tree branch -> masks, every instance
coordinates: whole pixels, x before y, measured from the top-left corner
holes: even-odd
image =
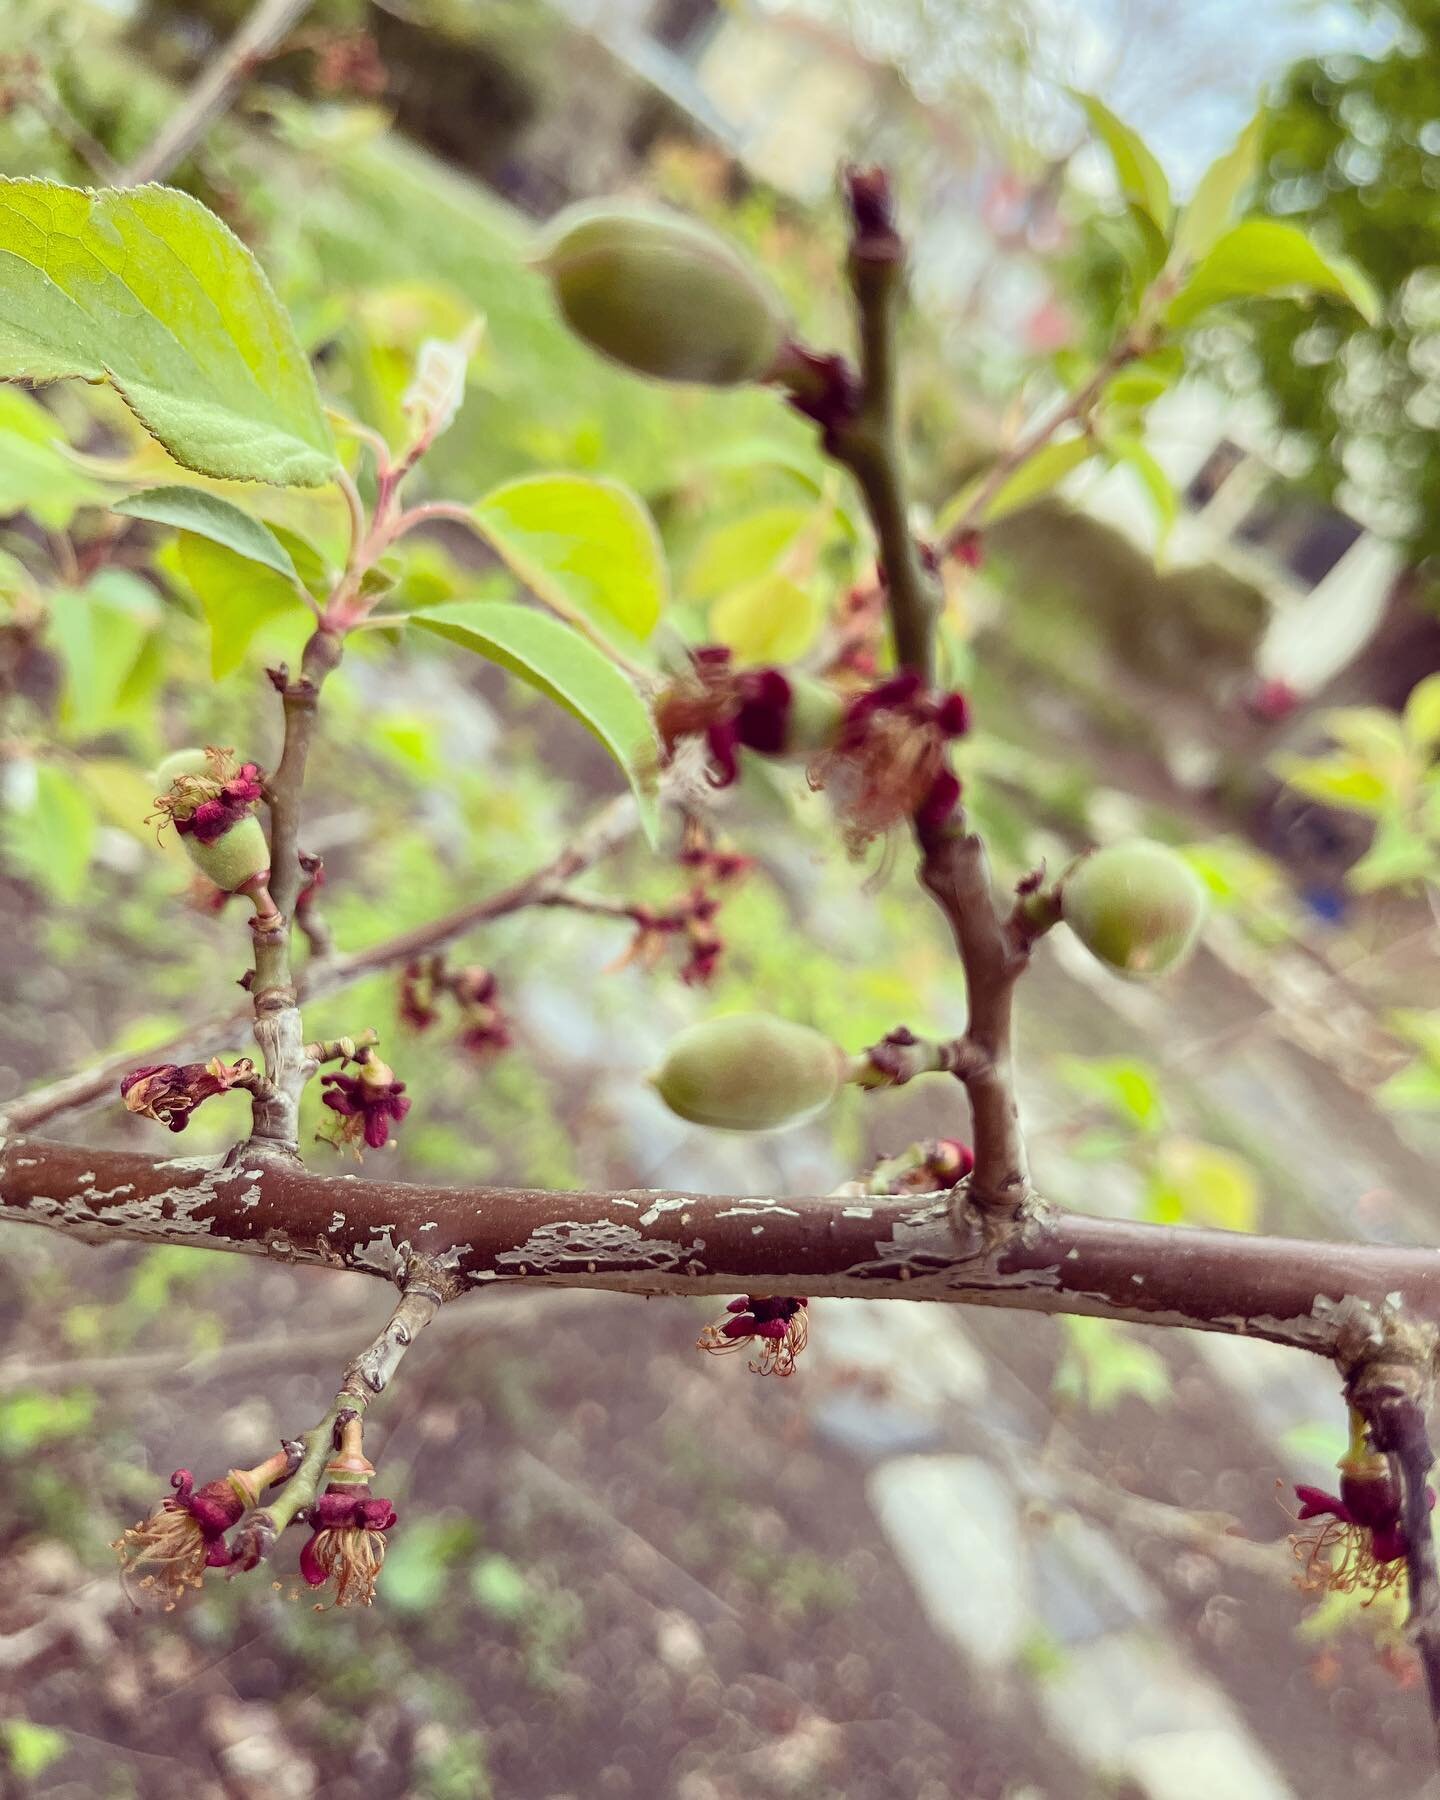
[[[228,111],[242,86],[276,49],[310,8],[311,0],[260,0],[219,54],[208,63],[147,148],[116,179],[120,187],[164,180],[205,137],[213,124]]]
[[[1002,1220],[964,1208],[955,1220],[948,1195],[895,1198],[720,1196],[671,1191],[572,1193],[513,1188],[457,1189],[318,1175],[292,1164],[227,1168],[208,1158],[162,1159],[19,1138],[0,1154],[0,1219],[38,1224],[93,1243],[124,1241],[185,1243],[367,1273],[403,1283],[417,1255],[464,1291],[517,1282],[669,1295],[822,1295],[959,1302],[1213,1330],[1335,1355],[1352,1316],[1385,1306],[1391,1295],[1414,1318],[1440,1322],[1440,1266],[1432,1250],[1315,1242],[1153,1225],[1062,1212],[1031,1200],[1021,1216]]]
[[[305,1004],[334,994],[373,974],[401,966],[418,956],[441,948],[493,920],[545,901],[558,887],[617,851],[635,832],[639,818],[632,796],[615,798],[576,830],[569,845],[557,856],[504,889],[353,954],[336,957],[303,970],[295,986]],[[137,1064],[137,1056],[158,1062],[185,1061],[190,1054],[238,1040],[250,1027],[252,1015],[248,1009],[196,1021],[157,1046],[110,1056],[94,1066],[32,1090],[0,1110],[0,1127],[13,1131],[31,1130],[63,1115],[114,1099],[117,1081]]]

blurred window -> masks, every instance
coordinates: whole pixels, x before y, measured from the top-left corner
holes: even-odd
[[[1210,453],[1185,489],[1185,500],[1192,509],[1198,511],[1209,505],[1225,482],[1246,460],[1245,452],[1236,444],[1223,438]]]
[[[650,34],[661,44],[679,54],[693,49],[715,19],[719,10],[715,0],[661,0],[651,17]]]
[[[1359,524],[1318,502],[1287,494],[1279,483],[1270,483],[1240,521],[1234,533],[1238,541],[1256,549],[1288,571],[1304,588],[1312,588],[1325,578],[1363,534]]]

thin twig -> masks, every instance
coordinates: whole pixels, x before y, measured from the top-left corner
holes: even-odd
[[[201,142],[215,122],[228,111],[243,85],[277,48],[309,9],[312,0],[260,0],[219,54],[209,62],[147,148],[118,176],[118,186],[132,186],[165,179]]]

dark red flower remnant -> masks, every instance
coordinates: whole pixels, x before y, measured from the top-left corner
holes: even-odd
[[[1400,1494],[1386,1458],[1371,1450],[1357,1426],[1350,1450],[1338,1465],[1341,1471],[1338,1495],[1303,1483],[1295,1488],[1301,1523],[1322,1522],[1310,1531],[1292,1535],[1292,1548],[1304,1567],[1297,1583],[1303,1591],[1359,1591],[1367,1605],[1399,1583],[1405,1567],[1407,1540],[1402,1521]],[[1436,1504],[1435,1492],[1427,1489],[1431,1510]]]
[[[120,1082],[120,1092],[127,1110],[166,1125],[173,1132],[183,1131],[197,1107],[206,1100],[238,1086],[249,1086],[255,1078],[255,1064],[245,1057],[230,1066],[215,1058],[204,1064],[146,1066],[129,1072]]]
[[[373,1056],[367,1056],[354,1075],[328,1071],[322,1078],[323,1103],[339,1117],[330,1140],[338,1148],[345,1143],[357,1147],[360,1140],[373,1150],[383,1149],[390,1138],[392,1125],[399,1125],[410,1111],[411,1099],[404,1093],[405,1083],[396,1080],[390,1067]]]
[[[758,1358],[748,1364],[751,1371],[762,1376],[771,1374],[787,1377],[795,1372],[796,1361],[808,1342],[808,1299],[801,1297],[741,1296],[727,1304],[727,1319],[704,1328],[695,1347],[717,1355],[746,1347],[753,1342],[759,1342]]]
[[[122,1562],[121,1580],[132,1600],[155,1602],[170,1611],[189,1589],[201,1587],[206,1569],[230,1567],[236,1560],[225,1535],[254,1504],[265,1487],[283,1478],[290,1468],[288,1453],[283,1449],[252,1470],[234,1470],[195,1489],[193,1475],[186,1469],[175,1470],[169,1481],[174,1492],[146,1520],[126,1530],[113,1546]]]

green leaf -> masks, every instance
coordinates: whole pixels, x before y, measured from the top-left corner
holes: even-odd
[[[302,604],[291,582],[269,568],[255,562],[211,538],[186,530],[177,539],[176,560],[183,576],[202,606],[211,635],[211,666],[214,679],[221,680],[240,668],[259,629],[271,619]]]
[[[1068,475],[1098,452],[1098,445],[1086,434],[1045,445],[1025,460],[997,491],[985,508],[978,523],[990,524],[1025,507],[1052,490]],[[974,479],[942,509],[937,526],[942,534],[963,515],[989,476],[982,474]]]
[[[1325,255],[1298,226],[1277,220],[1251,218],[1225,232],[1202,259],[1167,310],[1167,322],[1174,327],[1186,326],[1210,307],[1235,298],[1284,294],[1329,294],[1347,301],[1372,325],[1380,314],[1380,300],[1368,277],[1350,259]]]
[[[471,1592],[477,1603],[493,1616],[509,1621],[518,1620],[534,1609],[535,1602],[530,1584],[521,1569],[507,1556],[492,1554],[477,1560],[471,1571]]]
[[[1151,221],[1163,232],[1168,230],[1172,212],[1169,185],[1161,165],[1137,133],[1115,116],[1105,104],[1095,96],[1078,93],[1074,96],[1083,106],[1092,128],[1110,153],[1125,200],[1142,208]]]
[[[40,1778],[51,1765],[66,1754],[69,1744],[65,1732],[16,1717],[0,1721],[0,1745],[9,1768],[24,1782],[32,1782]]]
[[[753,664],[786,663],[801,655],[811,643],[821,620],[817,599],[802,586],[779,573],[771,573],[734,590],[710,608],[709,627],[712,640],[731,649],[739,662]]]
[[[176,485],[144,490],[112,505],[115,513],[185,530],[216,543],[295,582],[299,579],[292,557],[269,527],[231,502],[201,489]]]
[[[618,627],[624,639],[643,641],[653,632],[666,602],[668,582],[662,547],[652,518],[638,496],[616,481],[571,475],[542,475],[518,479],[496,488],[474,505],[473,513],[480,530],[506,564],[532,591],[560,612],[583,617],[604,631]]]
[[[1161,553],[1178,516],[1179,497],[1167,474],[1152,454],[1139,439],[1120,434],[1107,434],[1106,446],[1118,464],[1132,470],[1140,482],[1155,513],[1157,522],[1156,555]]]
[[[1152,1071],[1144,1063],[1125,1057],[1086,1058],[1066,1056],[1059,1059],[1056,1068],[1066,1083],[1083,1096],[1102,1102],[1119,1117],[1148,1133],[1158,1131],[1164,1119],[1164,1104],[1158,1083]]]
[[[1147,1194],[1146,1216],[1160,1223],[1197,1225],[1241,1232],[1255,1231],[1259,1219],[1260,1191],[1254,1172],[1247,1162],[1230,1152],[1199,1141],[1177,1136],[1166,1139],[1157,1147]]]
[[[1412,690],[1405,704],[1403,716],[1403,729],[1409,744],[1416,749],[1428,751],[1440,744],[1440,673],[1425,678]]]
[[[597,647],[573,629],[536,610],[512,603],[476,601],[456,604],[412,615],[409,623],[457,643],[498,664],[571,713],[597,737],[625,773],[635,793],[647,835],[653,844],[657,823],[653,776],[659,760],[650,713],[627,679]]]
[[[127,684],[161,615],[160,601],[152,587],[126,569],[101,570],[83,589],[57,589],[50,597],[49,641],[58,654],[64,670],[60,715],[71,737],[93,736],[109,727],[124,708]]]
[[[814,507],[784,505],[763,508],[705,532],[685,568],[684,593],[699,602],[719,599],[732,589],[757,580],[770,573],[784,553],[815,518]]]
[[[1310,759],[1290,756],[1277,758],[1273,766],[1280,777],[1299,793],[1346,809],[1373,815],[1381,813],[1392,800],[1392,790],[1383,777],[1361,760],[1349,755],[1337,754],[1333,756]]]
[[[1375,1097],[1384,1107],[1396,1111],[1426,1111],[1440,1108],[1440,1071],[1418,1061],[1388,1079],[1375,1092]]]
[[[1166,1363],[1158,1353],[1138,1341],[1125,1327],[1115,1322],[1081,1316],[1066,1316],[1061,1322],[1067,1344],[1052,1385],[1059,1396],[1085,1402],[1095,1412],[1111,1411],[1124,1397],[1133,1396],[1157,1406],[1167,1398],[1172,1388]]]
[[[216,217],[188,194],[158,186],[90,193],[47,180],[0,179],[0,379],[40,382],[69,378],[111,382],[146,429],[182,464],[206,475],[287,485],[316,485],[332,479],[337,463],[314,377],[286,315],[252,253]]]
[[[1181,215],[1176,232],[1176,251],[1187,261],[1196,261],[1210,250],[1229,225],[1238,200],[1258,172],[1261,143],[1265,126],[1265,114],[1259,111],[1240,134],[1234,145],[1211,164]]]
[[[73,464],[54,419],[41,405],[20,390],[0,387],[0,518],[27,510],[43,527],[56,531],[66,529],[79,506],[107,504],[107,491]]]
[[[0,817],[5,855],[21,874],[58,901],[69,903],[78,899],[84,889],[92,855],[95,831],[94,807],[87,792],[64,768],[47,762],[36,769],[28,803],[11,805]]]
[[[1440,869],[1436,846],[1400,819],[1386,818],[1380,821],[1374,839],[1364,855],[1345,872],[1346,884],[1356,893],[1370,893],[1389,887],[1404,886],[1423,879],[1433,879]]]

